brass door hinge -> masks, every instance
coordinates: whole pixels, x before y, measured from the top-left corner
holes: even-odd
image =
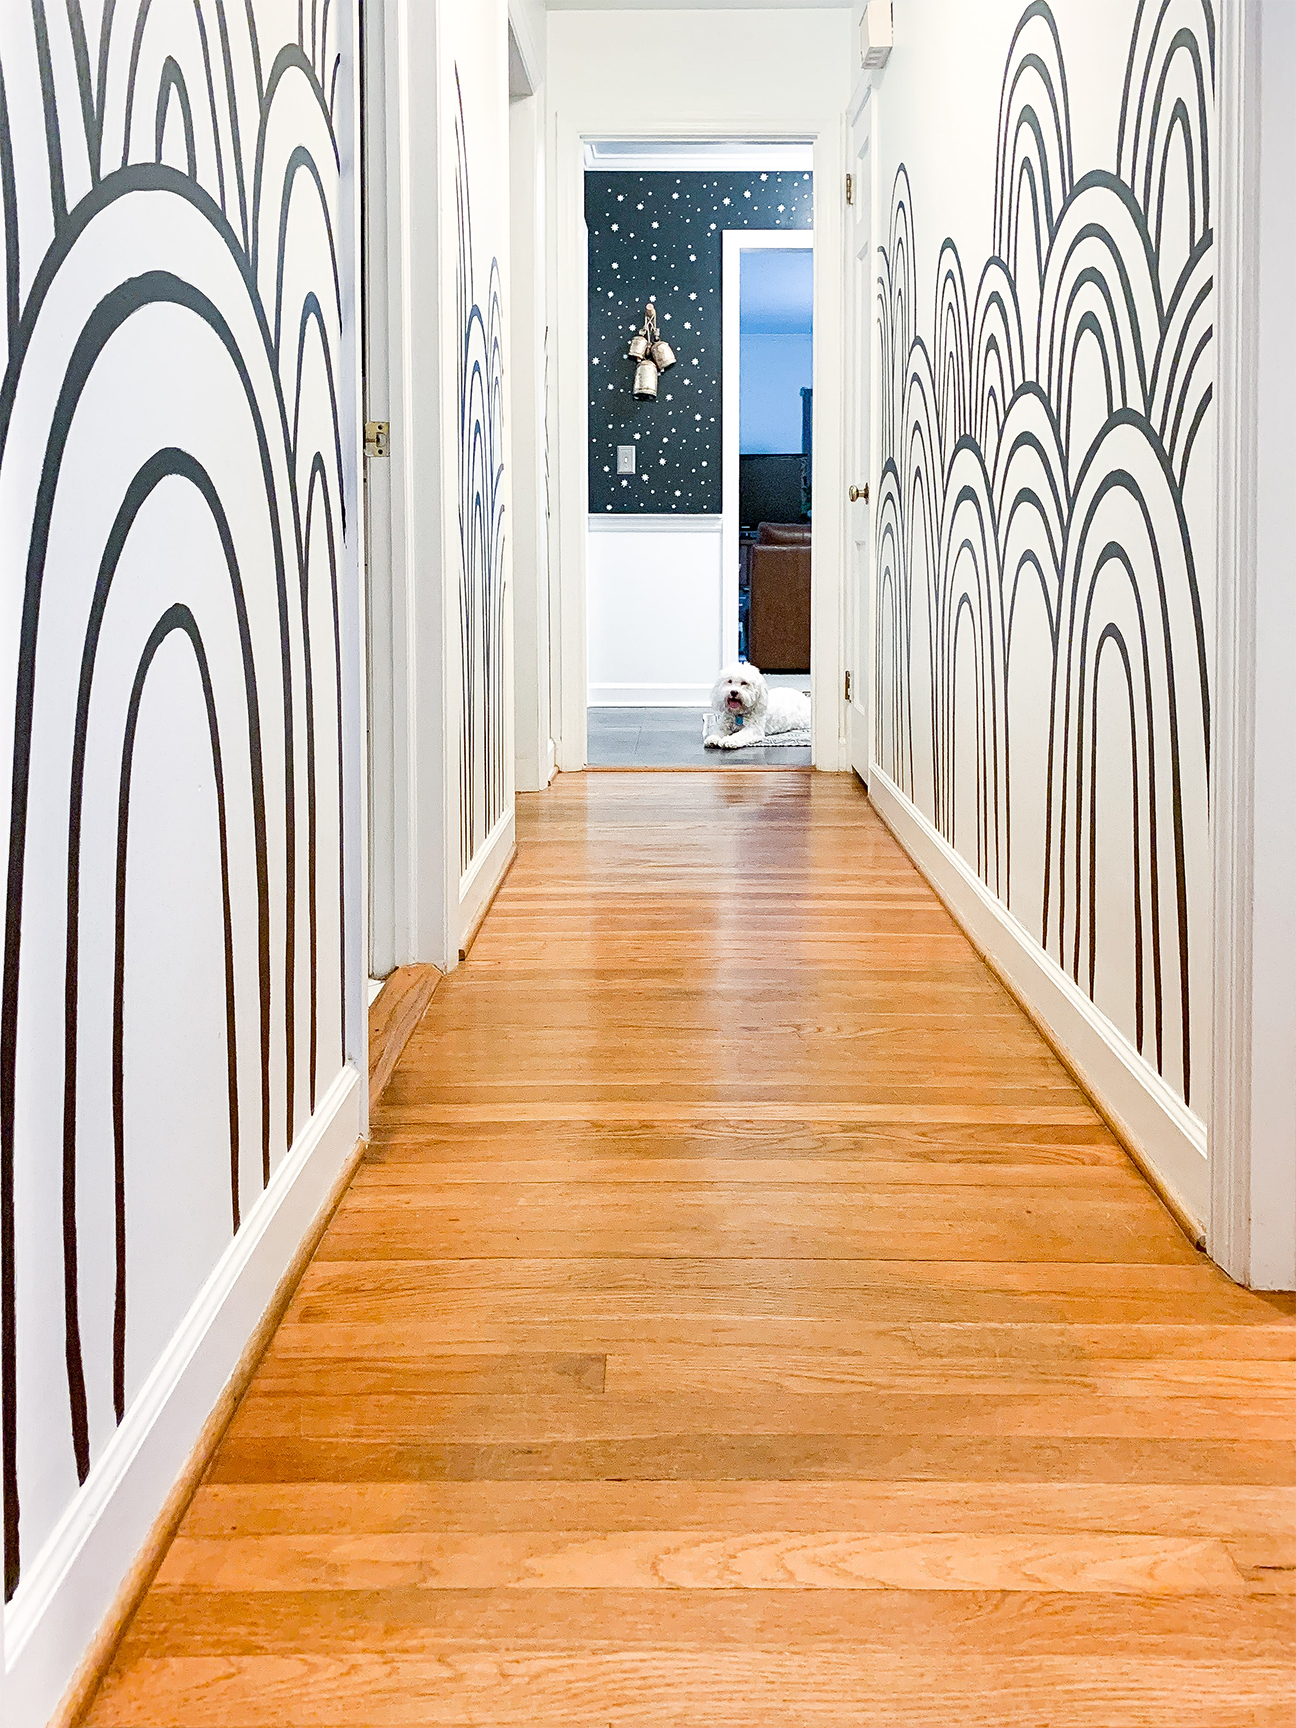
[[[364,434],[364,450],[367,457],[387,457],[389,453],[389,421],[370,421],[365,423]]]
[[[847,172],[845,180],[845,195],[847,205],[853,205],[853,199],[854,183],[852,173]]]
[[[849,703],[852,697],[852,673],[848,670],[845,674],[844,689],[845,701]]]

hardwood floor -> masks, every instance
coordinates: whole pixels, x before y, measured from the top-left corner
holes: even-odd
[[[845,776],[757,773],[563,776],[549,794],[520,800],[518,860],[465,964],[440,984],[385,1093],[369,1151],[97,1697],[92,1723],[649,1728],[1290,1728],[1296,1720],[1296,1307],[1237,1290],[1188,1242]]]

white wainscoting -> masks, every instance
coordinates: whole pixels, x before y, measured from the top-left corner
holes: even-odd
[[[588,624],[588,701],[591,706],[704,706],[725,653],[721,517],[714,515],[590,515],[587,566]]]

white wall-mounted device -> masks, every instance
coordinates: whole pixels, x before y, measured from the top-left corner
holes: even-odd
[[[881,69],[887,65],[893,44],[892,0],[869,0],[864,7],[860,25],[861,65],[866,69]]]
[[[617,475],[632,475],[636,473],[635,456],[635,445],[617,446]]]

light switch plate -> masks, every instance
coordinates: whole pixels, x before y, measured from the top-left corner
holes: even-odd
[[[635,463],[635,445],[617,446],[617,475],[631,475],[636,472]]]

